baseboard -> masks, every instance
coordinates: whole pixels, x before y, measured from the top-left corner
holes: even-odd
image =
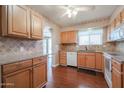
[[[52,67],[56,67],[60,65],[58,64],[54,64],[56,65],[52,65]]]

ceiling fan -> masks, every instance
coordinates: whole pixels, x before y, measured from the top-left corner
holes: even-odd
[[[62,16],[62,17],[66,15],[68,16],[68,18],[74,17],[81,11],[87,11],[94,10],[95,6],[87,5],[82,6],[84,5],[63,5],[65,6],[61,6],[59,7],[65,9],[65,12]]]

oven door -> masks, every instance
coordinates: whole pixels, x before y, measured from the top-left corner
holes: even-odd
[[[111,73],[112,69],[111,68],[111,58],[107,56],[105,58],[105,64],[104,62],[105,66],[105,71],[104,75],[105,73],[105,78],[109,87],[112,87],[112,80],[111,76],[112,78]]]

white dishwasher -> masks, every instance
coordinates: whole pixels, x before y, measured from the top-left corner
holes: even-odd
[[[67,65],[72,66],[77,66],[77,52],[67,52]]]

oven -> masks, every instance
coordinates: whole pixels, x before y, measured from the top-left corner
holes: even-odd
[[[107,83],[109,87],[112,87],[112,76],[111,71],[112,73],[112,68],[111,63],[112,65],[111,60],[112,62],[111,57],[109,54],[104,54],[104,75]]]

